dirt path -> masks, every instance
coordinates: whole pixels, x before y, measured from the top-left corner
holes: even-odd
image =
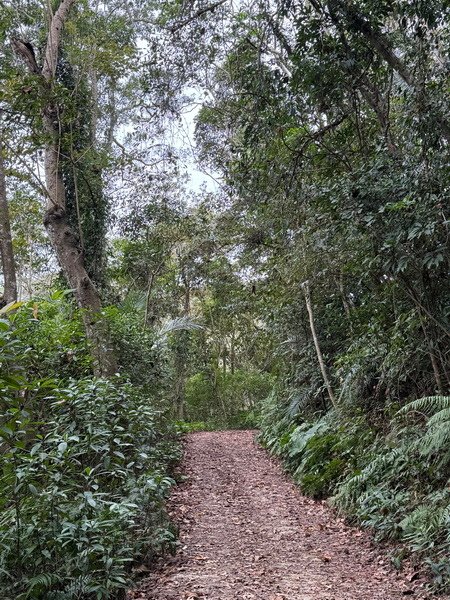
[[[129,599],[150,600],[373,600],[423,597],[414,586],[394,573],[372,547],[369,537],[355,529],[346,527],[326,506],[304,497],[282,473],[278,465],[270,461],[265,452],[255,445],[253,431],[190,434],[186,441],[183,469],[190,479],[177,490],[174,505],[177,517],[181,524],[181,549],[176,558],[141,583],[140,587],[129,595]]]

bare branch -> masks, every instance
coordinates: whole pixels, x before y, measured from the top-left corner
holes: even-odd
[[[399,58],[395,52],[388,38],[382,33],[372,26],[370,22],[351,5],[343,0],[328,0],[328,7],[330,15],[334,22],[339,21],[337,11],[341,10],[348,23],[348,26],[355,32],[360,33],[377,53],[389,66],[394,71],[400,76],[407,85],[416,90],[421,88],[420,84],[416,81],[415,77],[404,61]],[[444,116],[438,113],[435,118],[445,139],[450,143],[450,125]]]
[[[116,144],[122,151],[123,156],[132,162],[136,162],[140,163],[146,167],[153,167],[165,161],[167,159],[163,157],[155,161],[156,162],[149,163],[142,159],[136,156],[131,155],[127,150],[124,145],[119,142],[114,136],[111,141]]]
[[[3,143],[16,160],[23,166],[28,173],[29,177],[25,179],[27,182],[34,190],[48,199],[49,197],[49,193],[44,183],[36,173],[35,171],[24,159],[21,153],[17,152],[13,146],[5,139],[3,139]],[[18,179],[23,180],[24,178],[23,173],[18,172],[13,169],[9,169],[9,174]]]
[[[210,5],[199,10],[188,18],[176,24],[169,28],[170,33],[175,33],[184,27],[204,14],[213,11],[218,7],[224,4],[228,0],[220,0]]]

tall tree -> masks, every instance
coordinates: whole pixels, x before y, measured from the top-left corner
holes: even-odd
[[[10,224],[9,209],[7,198],[6,182],[5,165],[3,153],[3,148],[0,137],[0,251],[2,263],[3,279],[4,288],[3,301],[8,304],[17,300],[17,285],[16,270]],[[0,136],[3,135],[0,130]]]
[[[66,201],[66,189],[62,174],[61,137],[63,104],[55,84],[55,78],[63,30],[71,9],[76,0],[61,0],[56,11],[50,15],[50,23],[45,45],[42,69],[38,66],[33,48],[28,42],[16,38],[11,42],[17,54],[26,64],[31,74],[38,78],[37,94],[42,106],[41,118],[47,137],[44,153],[45,179],[48,197],[47,208],[44,223],[64,273],[75,294],[78,304],[82,310],[87,335],[92,351],[95,372],[99,375],[109,376],[115,373],[117,369],[115,356],[106,325],[101,316],[101,300],[98,292],[86,269],[84,257],[77,234],[68,223]]]

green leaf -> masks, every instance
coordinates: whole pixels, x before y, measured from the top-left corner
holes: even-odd
[[[21,301],[19,302],[12,302],[0,309],[0,314],[6,314],[19,308],[25,303]]]

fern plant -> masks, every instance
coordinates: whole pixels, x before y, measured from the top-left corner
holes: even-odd
[[[398,413],[399,416],[412,415],[417,414],[426,418],[426,432],[418,442],[418,448],[422,456],[430,457],[433,456],[435,460],[444,465],[450,463],[450,396],[427,396],[416,400],[405,405]]]

